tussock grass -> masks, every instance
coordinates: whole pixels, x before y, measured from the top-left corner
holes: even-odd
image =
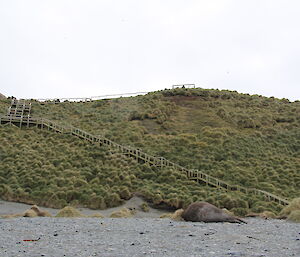
[[[106,217],[104,216],[103,215],[99,213],[94,213],[96,214],[92,214],[87,217],[96,218],[102,218]]]
[[[173,213],[165,213],[160,216],[160,218],[167,218],[177,221],[183,221],[183,220],[182,216],[181,216],[184,210],[183,209],[179,209],[177,210]]]
[[[279,215],[286,218],[291,214],[291,212],[295,211],[300,210],[300,198],[296,198],[292,200],[289,205],[282,209],[282,210]]]
[[[112,212],[110,215],[111,218],[129,218],[133,216],[133,212],[127,208],[122,208],[122,209]]]
[[[298,223],[300,223],[300,210],[294,210],[292,211],[291,211],[287,218],[287,220]]]
[[[179,209],[177,210],[171,215],[171,219],[174,220],[179,221],[183,221],[182,214],[184,210],[183,209]]]
[[[161,214],[159,218],[163,218],[161,219],[166,218],[167,218],[171,219],[172,215],[172,213],[165,213]]]
[[[286,99],[277,99],[222,90],[190,89],[175,89],[156,92],[143,96],[96,101],[85,103],[67,103],[43,105],[33,103],[32,114],[65,123],[69,123],[96,135],[103,135],[121,144],[139,148],[152,155],[162,156],[183,166],[199,170],[233,184],[262,189],[289,199],[299,197],[300,177],[299,170],[300,102],[290,102]],[[20,130],[14,127],[0,126],[0,194],[2,199],[59,208],[69,205],[80,205],[96,209],[118,206],[131,197],[133,192],[139,192],[151,203],[159,207],[168,207],[174,209],[184,208],[194,201],[207,201],[221,208],[226,208],[237,215],[244,215],[250,212],[270,211],[277,215],[283,207],[275,203],[268,203],[261,197],[234,192],[224,192],[186,179],[185,174],[166,168],[160,169],[143,164],[115,153],[109,154],[107,149],[95,146],[73,137],[30,128]],[[0,100],[0,111],[5,114],[11,100]]]
[[[52,217],[52,215],[48,212],[40,209],[38,206],[34,205],[29,209],[24,212],[25,213],[16,214],[4,215],[0,216],[2,218],[11,218],[24,217],[28,217],[32,218],[37,217]]]
[[[150,209],[148,204],[147,203],[143,203],[140,205],[140,209],[144,212],[149,212]]]
[[[0,218],[7,219],[16,218],[23,217],[23,214],[9,214],[7,215],[0,215]]]
[[[260,216],[266,219],[275,219],[276,217],[276,216],[273,212],[269,211],[265,211],[261,213]]]
[[[31,218],[38,217],[38,215],[34,210],[30,209],[28,210],[26,210],[23,215],[23,217],[30,217]]]
[[[76,218],[85,217],[85,215],[84,215],[79,211],[75,208],[70,206],[67,206],[65,207],[59,211],[55,217],[65,217]]]

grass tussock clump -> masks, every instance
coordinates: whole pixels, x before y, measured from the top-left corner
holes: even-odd
[[[147,203],[143,203],[140,205],[140,209],[144,212],[149,212],[150,210],[149,205]]]
[[[122,209],[115,211],[110,214],[110,218],[128,218],[132,217],[134,213],[133,212],[133,211],[127,208],[122,208]]]
[[[184,210],[183,209],[179,209],[177,210],[171,215],[171,219],[174,220],[179,221],[183,221],[182,214]]]
[[[171,219],[172,213],[163,213],[162,216],[161,214],[159,218],[163,218],[161,219],[167,218]]]
[[[94,213],[96,214],[92,214],[87,217],[94,218],[104,218],[104,216],[103,215],[99,213]]]
[[[16,218],[23,217],[23,214],[10,214],[6,215],[0,215],[0,218],[3,219],[7,219]]]
[[[33,210],[31,209],[27,210],[26,210],[23,215],[23,217],[30,217],[31,218],[38,217],[37,213]]]
[[[29,209],[25,211],[26,212],[20,214],[16,214],[4,215],[0,216],[2,218],[11,218],[24,217],[28,217],[32,218],[37,217],[52,217],[52,215],[48,212],[40,209],[38,206],[34,205]]]
[[[292,200],[289,205],[282,209],[282,210],[279,214],[280,217],[282,218],[286,218],[294,211],[300,210],[300,198],[296,198]]]
[[[295,210],[293,211],[288,215],[287,220],[298,223],[300,223],[300,210]]]
[[[222,211],[229,215],[234,216],[235,214],[227,209],[228,208],[222,208]]]
[[[264,211],[260,213],[251,212],[244,216],[247,217],[257,217],[265,219],[273,219],[277,218],[276,214],[272,213],[274,212],[268,211]]]
[[[74,218],[79,217],[77,218],[84,217],[86,216],[84,215],[79,211],[75,208],[70,206],[67,206],[65,207],[59,211],[55,217],[69,217]]]
[[[273,212],[269,211],[265,211],[260,214],[260,215],[262,218],[269,219],[275,219],[277,217]]]
[[[173,213],[165,213],[160,216],[160,218],[167,218],[177,221],[183,221],[183,220],[182,216],[181,216],[184,210],[183,209],[179,209],[177,210]]]

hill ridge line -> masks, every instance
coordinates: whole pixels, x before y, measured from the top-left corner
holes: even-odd
[[[62,125],[56,122],[43,118],[35,118],[28,115],[19,117],[14,115],[0,115],[0,124],[7,124],[7,123],[19,126],[20,128],[25,125],[27,128],[34,126],[41,129],[46,128],[60,133],[73,135],[95,144],[104,145],[115,148],[120,152],[132,158],[143,161],[155,166],[162,167],[173,167],[173,168],[186,173],[187,177],[192,180],[201,181],[212,186],[229,191],[239,191],[248,194],[252,194],[264,196],[266,200],[276,202],[283,205],[288,205],[289,201],[266,191],[255,188],[248,188],[237,185],[233,185],[195,169],[188,169],[168,160],[163,157],[158,157],[152,156],[138,149],[121,145],[109,139],[102,136],[95,136],[90,133],[70,125]]]

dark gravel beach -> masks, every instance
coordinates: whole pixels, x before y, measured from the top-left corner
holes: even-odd
[[[0,219],[1,234],[0,239],[0,257],[33,256],[71,256],[194,256],[296,256],[300,256],[300,224],[291,223],[281,220],[267,220],[252,218],[247,219],[248,224],[214,223],[202,223],[180,222],[167,219],[139,218],[117,219],[105,218],[101,219],[91,218],[18,218],[14,219]],[[37,241],[23,241],[25,240],[39,240]]]

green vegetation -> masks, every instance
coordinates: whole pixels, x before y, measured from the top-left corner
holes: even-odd
[[[10,99],[0,99],[0,113],[3,114],[7,114],[7,110],[10,105],[11,101]]]
[[[285,99],[268,98],[256,95],[252,96],[228,91],[197,89],[176,89],[150,93],[144,96],[103,100],[84,103],[41,104],[33,102],[32,116],[43,117],[63,123],[70,124],[96,135],[102,135],[116,142],[141,149],[145,152],[157,156],[162,156],[185,167],[201,170],[208,174],[228,182],[248,187],[255,187],[289,199],[299,197],[300,179],[300,101],[291,103]],[[34,203],[44,206],[57,207],[61,208],[68,204],[78,204],[97,209],[117,206],[137,192],[143,195],[149,202],[158,206],[167,206],[175,209],[183,207],[194,201],[204,200],[231,211],[238,215],[244,215],[250,210],[254,212],[271,211],[277,214],[283,207],[258,197],[235,192],[226,192],[188,180],[183,173],[167,168],[162,169],[139,163],[117,153],[111,153],[104,147],[98,147],[73,137],[35,129],[18,129],[13,127],[1,126],[0,131],[0,194],[2,199]],[[5,114],[10,101],[0,99],[0,111]]]

